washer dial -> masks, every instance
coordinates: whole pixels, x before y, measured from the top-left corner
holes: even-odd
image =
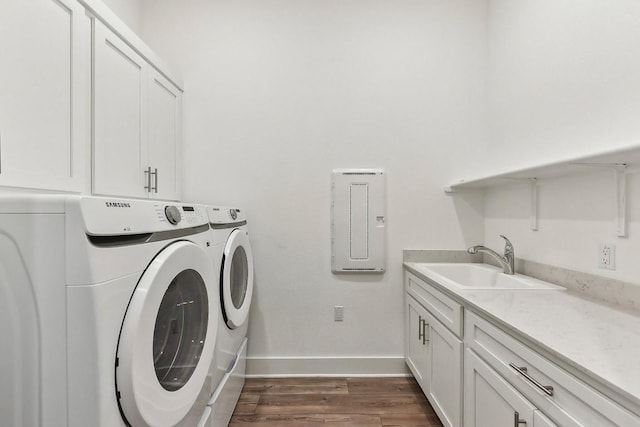
[[[181,219],[181,214],[179,210],[176,206],[166,206],[165,209],[165,215],[170,224],[175,225],[179,223]]]

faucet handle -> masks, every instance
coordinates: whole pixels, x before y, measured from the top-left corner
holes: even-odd
[[[509,254],[508,253],[512,254],[514,253],[514,249],[513,245],[509,239],[505,236],[503,235],[501,235],[499,236],[505,240],[505,254]]]

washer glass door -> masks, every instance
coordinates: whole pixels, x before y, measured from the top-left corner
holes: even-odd
[[[228,327],[234,329],[241,326],[247,319],[249,312],[253,289],[253,259],[247,231],[240,229],[236,229],[230,235],[224,250],[224,258],[221,275],[222,297],[222,305],[224,318]]]
[[[175,391],[184,386],[191,377],[197,365],[203,350],[208,326],[208,315],[209,311],[206,285],[202,277],[196,270],[187,269],[182,271],[173,279],[165,293],[161,302],[156,319],[153,340],[153,359],[157,378],[162,387],[169,391]]]
[[[212,358],[217,329],[217,317],[215,311],[217,295],[215,291],[215,277],[210,257],[202,248],[191,242],[181,241],[169,245],[156,256],[143,273],[133,294],[123,321],[117,353],[116,366],[116,387],[118,400],[122,413],[131,426],[173,426],[182,420],[192,407],[204,384]]]

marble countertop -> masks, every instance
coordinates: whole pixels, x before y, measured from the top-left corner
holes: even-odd
[[[623,310],[618,307],[587,299],[563,290],[502,290],[486,291],[453,289],[436,283],[436,287],[513,333],[517,337],[528,341],[558,360],[564,366],[581,373],[580,377],[596,388],[601,384],[628,399],[631,403],[640,407],[640,314]],[[403,265],[417,276],[435,283],[416,267],[420,264],[406,261]]]

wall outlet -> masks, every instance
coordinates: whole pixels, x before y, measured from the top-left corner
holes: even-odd
[[[616,251],[615,245],[611,244],[600,244],[598,248],[598,266],[600,269],[615,270],[616,266]]]
[[[338,322],[342,322],[344,319],[344,307],[342,306],[334,306],[334,321]]]

